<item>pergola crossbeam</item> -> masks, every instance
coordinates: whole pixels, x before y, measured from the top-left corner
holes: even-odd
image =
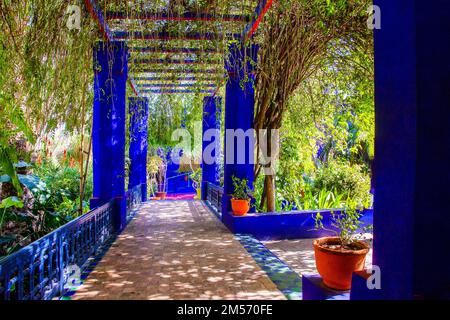
[[[167,94],[186,93],[207,93],[209,94],[214,93],[214,90],[176,90],[168,89],[170,90],[158,89],[154,90],[150,89],[146,89],[142,90],[142,93],[163,94]]]
[[[201,48],[189,47],[181,48],[159,47],[136,47],[130,46],[129,50],[133,52],[148,53],[190,53],[194,54],[203,53],[218,53],[222,54],[224,51],[218,48]]]
[[[92,18],[97,22],[99,29],[102,34],[103,38],[107,41],[115,41],[113,34],[110,29],[100,8],[96,0],[84,0],[85,5]],[[135,95],[139,96],[139,94],[135,87],[134,83],[132,78],[128,78],[128,82]]]
[[[112,41],[114,40],[113,37],[112,33],[99,6],[96,0],[84,0],[85,5],[92,18],[98,23],[99,29],[103,36],[105,40]]]
[[[274,0],[260,0],[254,14],[254,17],[252,21],[245,26],[243,33],[243,37],[244,41],[246,41],[251,38],[258,28],[265,15],[272,5],[273,1]]]
[[[215,88],[216,86],[217,85],[212,83],[210,84],[206,84],[186,83],[146,83],[142,84],[143,83],[137,85],[141,88],[158,87],[204,87]]]
[[[223,61],[215,59],[195,60],[197,59],[183,59],[185,60],[177,59],[156,59],[143,58],[139,59],[136,59],[132,61],[136,64],[169,64],[182,65],[203,64],[223,64]]]
[[[225,39],[223,38],[232,39],[240,39],[241,35],[239,34],[228,33],[226,34],[210,32],[203,33],[193,32],[180,33],[158,32],[149,32],[133,31],[131,32],[122,30],[112,31],[112,36],[117,40],[162,40],[166,41],[177,40],[209,40],[211,41]]]
[[[210,82],[223,80],[225,78],[223,77],[210,77],[192,76],[180,77],[160,76],[153,76],[151,77],[139,76],[133,78],[137,81],[205,81]]]
[[[208,13],[186,12],[182,14],[164,12],[146,12],[127,14],[128,13],[110,11],[106,13],[106,20],[140,20],[163,21],[212,21],[235,22],[249,22],[251,18],[249,15],[227,14],[212,14]]]
[[[134,73],[169,73],[198,74],[213,74],[220,75],[221,73],[216,69],[169,69],[165,69],[147,68],[149,69],[134,70]]]

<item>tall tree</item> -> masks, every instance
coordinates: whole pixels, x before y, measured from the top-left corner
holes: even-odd
[[[367,28],[368,11],[371,0],[284,0],[274,2],[261,27],[259,59],[256,84],[256,97],[254,126],[256,130],[263,129],[279,129],[290,98],[299,85],[319,68],[327,53],[329,46],[339,39],[344,40],[352,47],[357,48],[363,43],[371,40],[371,30]],[[267,211],[275,211],[275,172],[271,171],[270,175],[266,173],[261,204],[266,204]],[[266,141],[268,152],[267,156],[271,156],[271,140],[268,135]],[[259,175],[263,167],[257,162],[255,169],[255,178]],[[261,156],[259,149],[261,143],[258,135],[257,161]],[[272,167],[270,162],[264,167]]]

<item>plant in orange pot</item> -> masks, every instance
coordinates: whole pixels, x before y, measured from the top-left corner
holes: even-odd
[[[234,191],[232,195],[231,203],[232,207],[233,214],[236,216],[243,216],[247,214],[250,209],[251,190],[248,186],[248,179],[240,179],[234,176],[232,176]]]
[[[333,237],[325,237],[317,239],[313,242],[317,269],[322,278],[325,285],[336,290],[350,290],[351,287],[352,275],[355,271],[360,271],[364,269],[366,256],[370,249],[369,245],[363,241],[364,237],[363,234],[371,229],[373,226],[363,226],[360,220],[362,212],[354,207],[337,212],[332,212],[331,225],[337,229],[332,231],[337,235]],[[315,216],[316,225],[316,229],[330,230],[324,227],[323,222],[323,216],[319,213]]]
[[[150,200],[164,200],[166,196],[166,190],[167,162],[160,156],[158,155],[148,156],[147,167],[148,179],[149,189],[152,196]]]
[[[195,189],[197,194],[197,199],[201,199],[201,185],[202,173],[202,169],[200,168],[198,168],[194,170],[189,174],[189,179],[193,180],[192,181],[192,185]]]

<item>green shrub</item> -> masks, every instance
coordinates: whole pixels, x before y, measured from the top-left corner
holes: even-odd
[[[45,223],[46,229],[50,230],[64,224],[80,215],[79,209],[80,205],[79,193],[80,175],[77,168],[63,167],[58,166],[45,162],[35,169],[35,173],[39,176],[45,184],[46,188],[38,190],[34,195],[36,200],[33,209],[34,212],[43,211],[46,213],[45,218]],[[83,214],[89,210],[89,205],[88,201],[92,194],[92,180],[90,175],[87,180],[83,204]]]
[[[361,166],[354,164],[352,165],[348,163],[340,162],[332,159],[328,164],[322,167],[317,171],[314,183],[314,188],[317,190],[335,190],[335,193],[340,194],[346,194],[356,202],[358,206],[370,207],[371,203],[370,184],[371,186],[370,176],[362,172]]]
[[[248,180],[246,179],[240,179],[233,175],[232,178],[233,183],[234,191],[232,195],[233,199],[240,200],[246,200],[250,199],[251,195],[251,190],[248,186]]]
[[[196,190],[200,189],[201,188],[202,174],[202,169],[200,168],[198,168],[189,174],[189,178],[194,182],[194,186]]]

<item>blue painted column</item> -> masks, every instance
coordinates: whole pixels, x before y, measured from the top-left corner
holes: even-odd
[[[220,135],[221,121],[222,97],[217,97],[204,97],[203,112],[203,120],[202,159],[202,200],[206,200],[207,196],[207,183],[211,183],[218,186],[220,185],[220,164],[221,146]],[[206,142],[205,138],[209,139]]]
[[[147,201],[147,160],[148,140],[147,136],[148,132],[148,99],[144,97],[129,97],[130,129],[130,134],[129,157],[131,161],[130,167],[128,188],[129,190],[141,184],[142,201]]]
[[[222,208],[222,213],[231,211],[231,204],[230,200],[233,192],[232,176],[242,179],[248,179],[249,187],[253,189],[254,173],[254,166],[253,155],[255,147],[255,137],[248,130],[253,128],[255,99],[254,94],[254,65],[257,60],[257,55],[258,47],[254,45],[250,47],[243,47],[238,43],[231,43],[229,50],[230,56],[225,66],[229,76],[226,86],[225,109],[224,170],[224,194]],[[232,135],[233,129],[237,136],[241,135],[241,140]]]
[[[381,29],[375,31],[375,83],[376,133],[374,182],[375,188],[374,217],[374,263],[381,269],[381,290],[361,290],[366,281],[361,281],[361,287],[355,288],[362,296],[352,298],[398,299],[427,298],[450,298],[450,252],[449,248],[450,216],[446,202],[450,197],[450,172],[448,168],[450,156],[450,62],[450,44],[448,40],[450,27],[450,2],[446,0],[437,0],[432,3],[424,0],[406,1],[376,0],[375,4],[381,8]]]
[[[127,60],[128,56],[128,50],[124,42],[101,42],[95,45],[93,53],[94,57],[94,91],[93,114],[93,138],[92,142],[93,154],[93,197],[90,204],[92,209],[114,199],[114,225],[116,229],[124,228],[126,216],[125,181],[125,133],[126,87],[128,72]]]

